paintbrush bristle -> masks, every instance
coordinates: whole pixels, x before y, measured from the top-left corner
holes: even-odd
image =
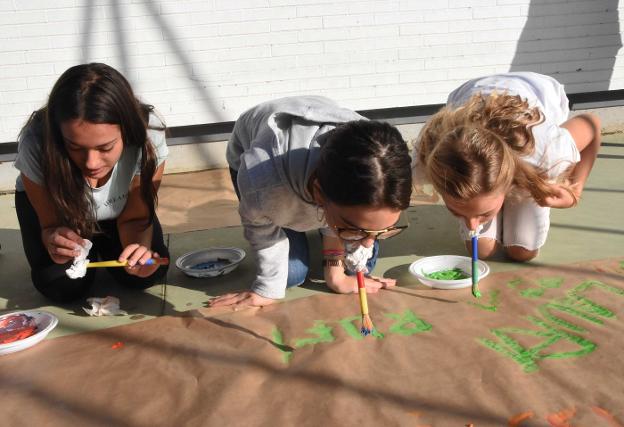
[[[369,315],[367,314],[362,316],[362,326],[360,331],[363,336],[366,336],[373,333],[374,331],[374,326],[372,321]]]

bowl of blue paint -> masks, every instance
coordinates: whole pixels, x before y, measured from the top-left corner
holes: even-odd
[[[242,260],[245,258],[246,254],[244,250],[236,247],[215,247],[188,252],[176,259],[176,267],[185,274],[191,277],[202,278],[218,277],[229,273],[236,269]]]

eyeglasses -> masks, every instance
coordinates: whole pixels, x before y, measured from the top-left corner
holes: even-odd
[[[346,228],[334,227],[336,233],[339,238],[346,241],[355,242],[363,240],[372,237],[377,240],[384,240],[395,236],[399,234],[409,226],[407,223],[406,225],[394,226],[380,230],[369,230],[353,228]]]

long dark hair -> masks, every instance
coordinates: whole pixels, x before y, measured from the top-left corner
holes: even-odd
[[[407,146],[400,133],[395,127],[383,122],[361,120],[349,122],[340,125],[330,132],[320,151],[320,157],[315,174],[323,194],[334,203],[345,206],[360,206],[387,207],[403,210],[409,207],[412,186],[411,161]]]
[[[157,200],[157,193],[152,181],[157,163],[155,151],[147,136],[149,116],[154,107],[139,102],[135,96],[130,85],[123,75],[108,65],[100,63],[91,63],[71,67],[62,74],[53,87],[46,106],[35,112],[22,130],[22,135],[32,126],[43,130],[42,153],[41,166],[44,178],[44,184],[50,195],[57,217],[61,224],[80,233],[82,237],[90,237],[96,229],[95,209],[91,192],[81,171],[70,158],[66,149],[60,127],[63,122],[77,119],[96,124],[114,124],[119,125],[124,145],[138,146],[142,154],[140,168],[140,186],[141,196],[148,207],[150,214],[146,228],[153,222]]]

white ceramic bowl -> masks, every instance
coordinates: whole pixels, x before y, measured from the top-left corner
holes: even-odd
[[[21,314],[25,314],[34,318],[37,325],[37,332],[34,334],[24,339],[9,343],[4,344],[0,344],[0,355],[16,352],[33,346],[43,340],[58,323],[58,318],[52,314],[48,312],[36,310],[28,310],[26,311],[19,311],[5,314],[0,317],[2,319],[10,315]]]
[[[176,261],[176,266],[188,276],[200,278],[215,277],[227,274],[234,270],[245,257],[246,255],[245,251],[239,248],[231,247],[226,247],[222,248],[210,248],[189,252],[179,257]]]
[[[470,277],[463,279],[453,280],[438,280],[427,277],[426,274],[430,274],[434,272],[458,268],[462,270],[469,276],[472,274],[472,262],[471,258],[465,256],[449,255],[439,255],[441,256],[424,257],[412,263],[409,268],[410,273],[418,278],[419,281],[425,285],[439,289],[456,289],[470,287],[472,283],[472,278]],[[484,261],[478,260],[479,280],[484,279],[489,273],[491,269]]]

